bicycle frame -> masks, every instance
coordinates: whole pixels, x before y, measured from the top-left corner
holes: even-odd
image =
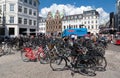
[[[31,49],[33,48],[24,48],[24,50],[26,53],[25,52],[25,57],[26,57],[30,60],[35,60],[36,59],[40,60],[40,56],[43,57],[45,57],[44,50],[43,52],[43,47],[41,46],[39,46],[38,50],[34,52],[35,51]]]

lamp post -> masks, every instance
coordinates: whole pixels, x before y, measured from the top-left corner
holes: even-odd
[[[6,24],[6,0],[5,1],[3,4],[3,11],[2,18],[3,16],[2,20],[2,24],[4,29],[4,35],[7,36],[8,36],[8,32]]]

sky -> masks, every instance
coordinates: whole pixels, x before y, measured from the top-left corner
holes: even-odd
[[[84,12],[82,11],[92,10],[96,10],[98,11],[100,15],[100,19],[103,20],[100,22],[104,23],[102,22],[107,22],[109,19],[109,13],[111,12],[115,12],[116,14],[116,0],[40,0],[39,13],[40,16],[45,17],[46,17],[48,12],[51,11],[53,14],[57,11],[55,10],[59,10],[61,13],[61,14],[65,13],[63,14],[67,15],[80,14]]]

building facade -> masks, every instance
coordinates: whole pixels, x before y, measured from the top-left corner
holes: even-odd
[[[55,15],[54,17],[50,11],[48,14],[46,20],[46,29],[45,27],[46,31],[46,34],[49,35],[53,34],[56,35],[61,34],[65,29],[72,28],[87,28],[88,30],[88,32],[90,32],[94,34],[99,33],[99,14],[96,10],[84,11],[83,14],[68,15],[66,16],[62,15],[64,16],[61,16],[59,11],[57,10],[55,14]]]
[[[62,19],[60,15],[60,12],[57,10],[55,14],[55,16],[53,16],[51,12],[48,13],[46,21],[46,35],[59,35],[62,31]]]
[[[117,20],[117,28],[119,32],[120,30],[120,0],[117,0],[116,6],[117,10],[117,18],[116,16]]]
[[[99,13],[95,10],[91,10],[89,11],[84,11],[83,14],[78,14],[74,15],[64,16],[62,22],[62,31],[64,31],[64,29],[71,28],[87,28],[88,30],[88,32],[95,33],[93,34],[99,33]]]
[[[39,33],[43,33],[46,34],[46,19],[42,17],[39,17]]]
[[[35,35],[38,27],[38,12],[39,0],[0,0],[0,13],[1,11],[0,16],[0,32],[1,30],[3,31],[1,32],[0,33],[0,35],[11,36],[27,35]]]
[[[64,16],[62,22],[62,31],[66,30],[64,29],[73,28],[82,28],[83,26],[83,21],[82,23],[83,19],[83,14],[75,14],[77,15],[72,15]]]

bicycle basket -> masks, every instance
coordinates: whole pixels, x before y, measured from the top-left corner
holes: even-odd
[[[48,44],[48,48],[51,49],[55,48],[54,47],[54,44]]]

